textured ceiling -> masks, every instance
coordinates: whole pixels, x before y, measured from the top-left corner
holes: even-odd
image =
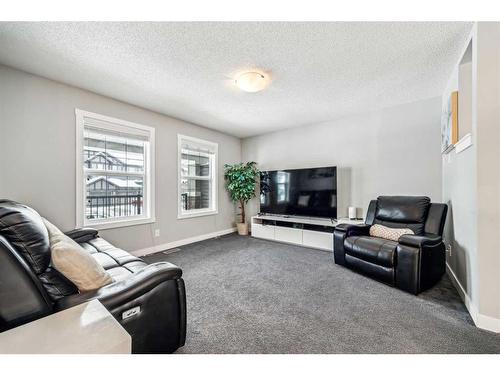
[[[83,22],[79,23],[16,23],[2,22],[0,26],[0,63],[83,88],[149,109],[241,137],[245,137],[290,127],[327,121],[354,113],[367,111],[440,95],[471,29],[471,23],[250,23],[170,23],[124,23]],[[233,76],[241,70],[259,68],[272,75],[272,82],[268,89],[258,93],[244,93],[234,87]]]

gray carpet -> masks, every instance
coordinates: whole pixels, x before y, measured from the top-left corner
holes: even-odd
[[[180,251],[170,254],[157,253],[144,258],[148,263],[165,260],[174,263],[183,269],[187,295],[188,326],[186,344],[178,353],[500,353],[500,335],[495,334],[476,328],[447,276],[435,287],[417,297],[375,281],[334,264],[331,253],[301,247],[234,235],[183,246]]]

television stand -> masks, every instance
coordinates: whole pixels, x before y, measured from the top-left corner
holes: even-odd
[[[345,223],[352,224],[362,224],[364,220],[358,220],[340,219],[334,220],[326,218],[319,218],[260,214],[251,218],[251,235],[254,237],[295,244],[328,251],[333,251],[333,232],[336,225]]]

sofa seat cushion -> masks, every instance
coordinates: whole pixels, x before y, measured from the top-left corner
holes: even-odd
[[[114,246],[102,238],[97,237],[80,245],[96,259],[98,263],[102,265],[105,270],[113,279],[116,282],[123,280],[147,266],[147,264],[140,259],[121,249]]]
[[[398,244],[397,242],[381,238],[368,236],[353,236],[351,237],[347,237],[344,244],[345,253],[351,256],[385,267],[394,267],[396,263],[396,249]]]

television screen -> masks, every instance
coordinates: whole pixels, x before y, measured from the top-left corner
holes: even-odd
[[[320,168],[297,169],[270,171],[261,172],[260,177],[260,212],[263,213],[285,215],[295,215],[300,216],[329,218],[336,219],[337,215],[337,178],[336,167],[322,167]]]

